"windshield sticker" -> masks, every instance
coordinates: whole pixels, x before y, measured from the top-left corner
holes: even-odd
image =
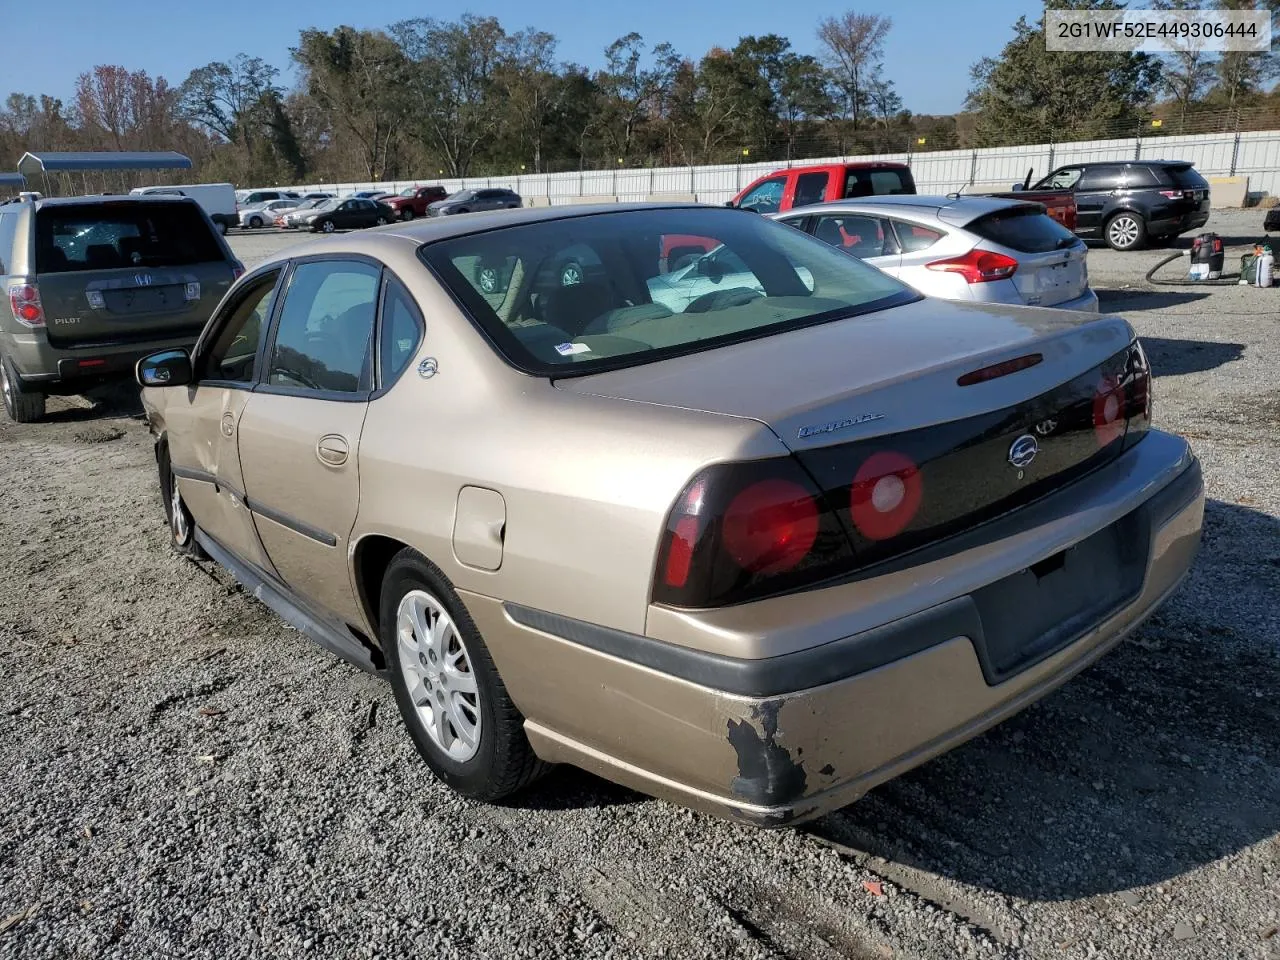
[[[555,349],[561,356],[569,356],[591,352],[589,346],[585,344],[568,342],[556,345]]]

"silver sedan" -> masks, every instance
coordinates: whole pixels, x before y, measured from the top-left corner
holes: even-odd
[[[1098,299],[1088,284],[1087,249],[1084,242],[1044,213],[1040,205],[996,198],[902,195],[873,197],[804,207],[772,216],[877,267],[927,295],[952,300],[1029,305],[1098,312]]]

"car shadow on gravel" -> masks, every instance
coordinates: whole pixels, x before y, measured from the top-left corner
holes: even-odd
[[[1158,377],[1206,372],[1241,359],[1246,348],[1245,344],[1154,337],[1141,337],[1141,342],[1150,362],[1151,368],[1158,381]]]
[[[1275,837],[1280,830],[1280,792],[1275,787],[1280,766],[1280,653],[1280,524],[1274,516],[1215,500],[1208,505],[1204,549],[1191,576],[1173,599],[1134,636],[1048,698],[964,746],[872,791],[864,800],[807,826],[812,833],[904,866],[1027,900],[1055,901],[1107,894],[1167,880]]]
[[[1208,299],[1210,294],[1202,292],[1159,291],[1137,290],[1118,290],[1096,289],[1099,300],[1099,312],[1135,312],[1160,309],[1182,305]]]
[[[105,418],[140,417],[144,412],[138,387],[130,384],[114,384],[92,389],[78,397],[49,397],[48,410],[42,421],[48,423],[77,423]]]

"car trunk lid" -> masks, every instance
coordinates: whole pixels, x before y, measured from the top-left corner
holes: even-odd
[[[1041,211],[1041,207],[1028,204],[1017,204],[986,213],[963,223],[964,230],[980,238],[977,248],[1012,257],[1019,264],[1011,279],[1024,303],[1033,306],[1053,306],[1079,298],[1088,292],[1087,247],[1072,232]]]
[[[766,423],[805,466],[845,526],[863,563],[936,539],[1055,489],[1119,454],[1126,441],[1125,419],[1136,409],[1146,409],[1149,391],[1136,389],[1131,327],[1118,317],[1083,320],[1075,313],[921,300],[907,306],[663,362],[557,382],[562,390],[749,418]],[[887,472],[906,470],[907,481],[888,493],[909,504],[918,485],[909,525],[888,531],[858,498]]]

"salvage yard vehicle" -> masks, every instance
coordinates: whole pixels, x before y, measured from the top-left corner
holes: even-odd
[[[1140,161],[1073,164],[1059,168],[1029,189],[1034,191],[1049,190],[1071,191],[1076,201],[1076,233],[1083,238],[1104,240],[1111,248],[1122,251],[1140,249],[1152,242],[1163,242],[1204,225],[1210,216],[1210,191],[1208,182],[1186,161],[1144,160]]]
[[[1136,628],[1183,580],[1198,549],[1204,504],[1200,466],[1184,440],[1151,428],[1152,378],[1144,351],[1124,319],[1057,310],[935,300],[801,232],[755,214],[715,207],[608,204],[432,219],[312,242],[259,264],[226,297],[193,350],[160,351],[137,364],[174,549],[218,561],[282,617],[334,653],[389,680],[407,730],[432,771],[460,794],[492,802],[524,787],[550,763],[569,762],[636,789],[747,823],[776,826],[817,816],[991,727],[1078,673]],[[663,274],[667,236],[699,237],[746,267],[693,294]],[[511,263],[508,281],[490,292],[478,284],[477,263]],[[566,283],[565,262],[583,269]]]
[[[394,210],[398,219],[407,220],[427,216],[430,204],[446,199],[447,193],[442,186],[435,185],[426,187],[418,186],[407,188],[399,193],[386,199],[385,203]]]
[[[515,209],[523,206],[522,198],[512,190],[504,188],[487,188],[489,189],[461,190],[441,200],[428,204],[428,215],[433,217],[502,209]]]
[[[132,376],[136,359],[160,347],[193,345],[217,303],[243,269],[212,222],[193,199],[162,195],[148,196],[75,197],[25,200],[0,206],[0,280],[6,291],[0,306],[0,380],[6,412],[13,421],[32,422],[44,417],[47,394],[77,394],[101,382]]]
[[[332,233],[340,229],[358,229],[387,224],[395,219],[393,211],[383,203],[363,198],[326,200],[295,221],[297,226],[315,232]]]
[[[796,227],[900,279],[925,294],[951,300],[1019,304],[1098,312],[1098,299],[1088,282],[1086,243],[1049,217],[1041,205],[983,197],[932,197],[919,195],[846,201],[775,215],[780,221]]]
[[[909,167],[904,163],[876,161],[797,166],[775,172],[760,178],[742,190],[727,206],[753,210],[760,213],[773,213],[810,205],[870,196],[916,194],[916,187]]]
[[[172,195],[189,197],[197,202],[224,234],[228,228],[239,225],[237,201],[233,185],[229,183],[217,183],[213,184],[201,184],[141,187],[132,189],[130,195]]]
[[[300,201],[291,199],[279,199],[251,205],[241,208],[239,214],[239,226],[248,229],[258,229],[270,224],[274,225],[277,216],[297,207]]]

